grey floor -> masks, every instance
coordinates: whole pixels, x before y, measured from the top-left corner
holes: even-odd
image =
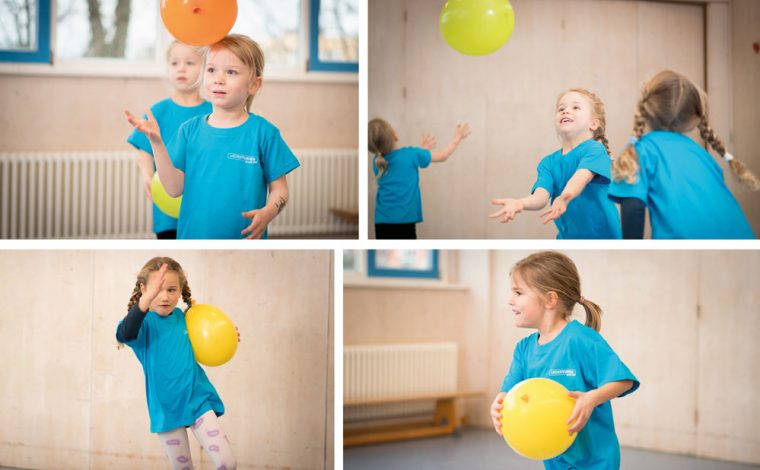
[[[349,470],[399,469],[408,470],[434,469],[439,470],[469,469],[474,470],[493,470],[515,469],[538,470],[543,469],[543,464],[525,459],[513,452],[500,437],[492,431],[480,429],[465,429],[460,436],[424,439],[378,445],[351,447],[344,450],[344,469]],[[758,469],[760,466],[740,464],[646,451],[635,449],[621,448],[621,470],[735,470]]]

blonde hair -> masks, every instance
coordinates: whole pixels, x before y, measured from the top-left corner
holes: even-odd
[[[609,156],[611,154],[608,141],[605,134],[606,130],[606,115],[604,105],[600,98],[597,95],[590,91],[582,88],[571,88],[558,96],[555,108],[558,107],[560,99],[569,93],[574,92],[579,93],[587,99],[591,105],[592,117],[597,119],[599,122],[599,126],[593,133],[593,139],[598,141],[603,144]]]
[[[251,72],[249,79],[249,83],[263,76],[265,61],[264,54],[258,43],[247,36],[238,34],[230,34],[219,41],[209,46],[204,56],[204,70],[208,55],[211,51],[217,48],[223,48],[228,50],[240,60]],[[245,104],[245,111],[249,112],[254,97],[254,93],[247,97]]]
[[[171,43],[166,50],[166,60],[167,64],[170,62],[172,50],[178,45],[182,45],[187,47],[195,51],[202,66],[205,56],[207,49],[208,48],[204,47],[192,46],[181,42],[175,39]],[[190,88],[195,89],[200,87],[202,79],[202,72],[198,74],[197,78],[191,85],[190,83]]]
[[[386,171],[388,166],[387,161],[384,156],[392,152],[395,146],[395,134],[391,125],[385,120],[378,118],[373,118],[368,125],[368,143],[369,151],[373,153],[376,157],[375,163],[379,170],[377,178],[382,177]]]
[[[707,98],[706,93],[686,77],[673,71],[665,70],[654,76],[644,87],[634,117],[633,136],[637,139],[643,135],[647,126],[653,130],[663,130],[681,133],[686,133],[697,127],[703,140],[711,146],[724,159],[727,153],[723,143],[708,123]],[[617,159],[613,161],[612,176],[617,181],[624,180],[629,183],[635,183],[639,168],[638,156],[634,145],[628,145]],[[760,180],[738,159],[733,158],[728,162],[732,172],[742,184],[753,190],[760,189]]]
[[[516,275],[532,289],[546,296],[550,292],[556,293],[559,299],[559,306],[562,313],[563,319],[568,319],[572,314],[573,308],[576,303],[581,303],[586,313],[585,325],[590,327],[597,331],[601,330],[601,320],[602,310],[598,305],[584,298],[581,294],[581,287],[579,275],[576,267],[572,260],[564,254],[554,251],[543,251],[531,255],[517,262],[509,274]]]
[[[130,310],[140,299],[142,295],[142,287],[147,286],[148,280],[150,273],[158,271],[164,263],[168,265],[168,271],[175,272],[178,276],[180,284],[180,289],[182,298],[188,308],[192,305],[191,293],[185,273],[179,263],[171,258],[167,257],[154,257],[146,263],[138,273],[134,289],[128,303],[127,310]]]

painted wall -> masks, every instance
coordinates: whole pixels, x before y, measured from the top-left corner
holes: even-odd
[[[602,335],[639,379],[642,387],[630,396],[613,402],[617,435],[624,446],[760,464],[760,408],[751,391],[760,386],[759,379],[749,371],[760,370],[760,347],[754,339],[760,329],[760,295],[755,287],[760,279],[760,253],[742,251],[566,251],[580,269],[583,295],[603,307]],[[463,402],[471,424],[491,428],[487,410],[509,367],[516,342],[533,331],[514,328],[508,303],[510,270],[516,261],[528,255],[530,251],[503,251],[495,252],[463,251],[459,253],[458,278],[466,290],[344,288],[344,343],[351,344],[435,341],[456,341],[460,346],[460,388],[486,391],[484,398]],[[584,320],[583,310],[578,308],[575,319]]]
[[[137,113],[170,95],[170,89],[162,79],[81,77],[28,76],[2,75],[0,81],[0,151],[56,151],[117,150],[131,147],[125,141],[132,128],[124,117],[124,108]],[[264,86],[253,102],[252,112],[262,115],[279,128],[285,140],[291,148],[356,148],[358,144],[358,85],[354,83],[267,82],[265,77]]]
[[[140,267],[153,256],[169,255],[183,264],[195,300],[218,306],[229,314],[240,330],[241,340],[235,356],[228,364],[205,370],[225,403],[227,413],[220,420],[230,440],[240,468],[324,469],[333,467],[332,288],[332,253],[328,251],[111,251],[0,251],[0,295],[3,299],[0,320],[0,466],[59,469],[106,468],[162,468],[168,465],[156,435],[150,434],[142,368],[129,347],[118,350],[114,334],[117,323],[123,317]],[[211,469],[210,461],[192,436],[190,440],[196,468]]]
[[[555,238],[554,225],[543,226],[537,213],[526,212],[505,226],[489,219],[491,198],[527,196],[535,179],[537,162],[560,147],[553,125],[554,102],[562,91],[578,85],[597,93],[606,105],[607,134],[613,154],[621,152],[632,130],[633,112],[643,82],[664,68],[677,69],[708,90],[715,127],[727,142],[737,139],[736,152],[760,173],[760,156],[751,150],[760,144],[758,135],[750,127],[756,124],[758,84],[757,58],[751,50],[751,37],[757,29],[757,1],[736,2],[734,8],[724,2],[709,5],[644,1],[580,0],[513,0],[517,24],[510,40],[496,53],[481,57],[464,56],[450,48],[440,35],[438,21],[442,1],[395,0],[386,2],[369,2],[368,117],[384,117],[395,127],[402,145],[418,145],[422,132],[433,132],[441,146],[449,142],[457,122],[469,122],[473,131],[449,160],[420,171],[425,222],[418,227],[419,238]],[[760,232],[757,194],[743,194],[734,190],[756,229]],[[368,192],[370,235],[374,236],[373,218],[376,187],[369,165]],[[734,48],[741,48],[730,61],[732,39],[727,27],[732,26]],[[729,122],[735,110],[736,127]]]

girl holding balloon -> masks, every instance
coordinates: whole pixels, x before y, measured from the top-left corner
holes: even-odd
[[[181,239],[207,239],[266,238],[266,227],[284,208],[288,200],[287,174],[301,165],[281,136],[278,129],[262,117],[248,112],[254,97],[262,85],[264,56],[258,44],[246,36],[233,34],[211,45],[204,58],[203,88],[212,105],[212,114],[198,116],[184,123],[169,146],[165,145],[161,131],[152,113],[147,112],[147,119],[141,119],[126,110],[128,121],[150,140],[160,178],[168,194],[174,197],[183,196],[178,223],[177,237]]]
[[[116,332],[117,341],[130,347],[142,365],[146,383],[146,395],[150,420],[150,431],[157,434],[173,469],[193,469],[186,428],[191,427],[194,435],[209,455],[216,468],[235,469],[236,461],[229,442],[218,420],[225,412],[224,404],[203,370],[196,361],[185,323],[185,312],[176,307],[181,296],[189,308],[191,303],[189,286],[183,268],[174,260],[167,257],[156,257],[147,262],[140,271],[128,307],[128,313],[118,325]]]
[[[182,123],[196,116],[210,113],[212,108],[209,102],[201,98],[199,91],[200,81],[200,73],[203,58],[199,49],[174,40],[167,50],[168,80],[173,90],[171,96],[152,105],[150,109],[156,120],[162,135],[166,137],[168,146]],[[126,141],[138,150],[138,165],[148,197],[153,198],[151,194],[151,183],[154,177],[155,165],[150,140],[142,133],[134,129]],[[153,229],[158,239],[176,239],[177,223],[176,214],[167,214],[153,202]]]
[[[584,89],[575,88],[563,93],[557,101],[555,116],[555,128],[561,140],[562,148],[542,159],[538,166],[538,178],[529,195],[520,199],[492,199],[492,204],[504,207],[488,217],[499,218],[501,223],[506,223],[524,210],[541,210],[551,201],[551,206],[540,214],[545,224],[553,220],[558,230],[557,239],[618,239],[622,236],[618,211],[608,198],[611,162],[605,131],[606,124],[604,105],[596,95]]]
[[[509,424],[502,421],[502,410],[507,392],[526,379],[543,377],[557,382],[569,390],[568,395],[575,401],[570,416],[560,425],[567,426],[567,433],[577,433],[577,437],[568,437],[566,443],[556,449],[559,454],[543,461],[547,469],[617,469],[620,465],[620,448],[615,432],[610,399],[630,394],[639,387],[639,382],[599,333],[601,326],[601,310],[598,305],[582,296],[579,276],[575,264],[563,253],[549,251],[536,253],[516,263],[511,272],[512,292],[509,302],[513,312],[515,325],[521,328],[535,328],[537,332],[521,340],[515,348],[511,366],[489,411],[496,431],[500,436]],[[575,303],[580,303],[586,313],[585,325],[570,319]],[[556,443],[545,442],[540,445],[552,446]],[[542,458],[523,453],[528,458]],[[530,432],[525,428],[515,432]]]

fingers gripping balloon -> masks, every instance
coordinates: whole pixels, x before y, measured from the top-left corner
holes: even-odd
[[[471,55],[484,55],[497,51],[510,37],[514,28],[514,13],[509,0],[448,0],[442,8],[439,21],[441,33],[448,44],[454,49],[464,54]]]
[[[197,361],[208,366],[217,366],[225,363],[231,359],[236,351],[238,343],[238,336],[235,326],[223,311],[211,305],[193,303],[192,307],[186,312],[186,325],[190,341]]]
[[[237,15],[237,5],[236,0],[161,0],[161,17],[168,31],[178,40],[186,44],[196,46],[204,46],[212,44],[224,38],[234,25]]]
[[[563,453],[571,446],[578,434],[569,434],[567,421],[573,412],[575,401],[564,386],[553,380],[544,378],[533,378],[518,383],[508,392],[503,401],[501,424],[501,431],[507,443],[519,454],[529,459],[544,460],[550,459]]]

